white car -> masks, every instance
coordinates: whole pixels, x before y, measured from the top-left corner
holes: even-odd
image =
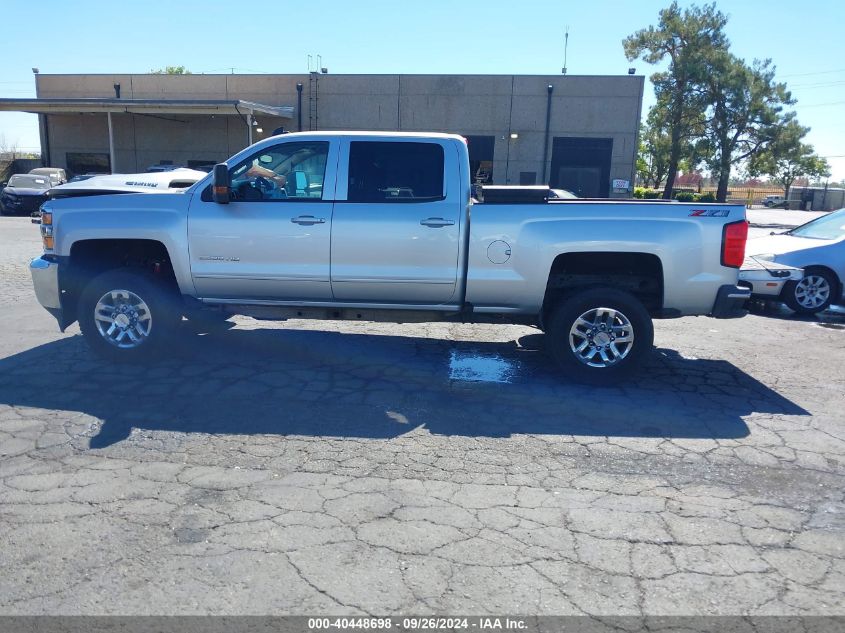
[[[40,168],[33,168],[28,174],[48,177],[54,186],[63,184],[68,182],[67,173],[63,168],[45,167]]]
[[[823,311],[832,303],[839,304],[843,298],[843,283],[845,279],[845,209],[840,209],[784,233],[749,240],[746,252],[757,260],[804,268],[804,277],[800,280],[787,282],[779,298],[797,313],[813,314]]]
[[[767,207],[771,207],[778,204],[784,202],[784,197],[781,195],[769,195],[764,197],[762,201],[763,206]]]

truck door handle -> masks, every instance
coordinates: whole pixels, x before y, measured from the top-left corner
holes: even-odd
[[[291,223],[296,223],[302,225],[309,225],[325,223],[325,218],[317,218],[313,216],[307,215],[305,216],[300,216],[291,218]]]
[[[420,223],[422,225],[432,227],[437,227],[450,226],[455,224],[454,220],[449,220],[442,218],[438,217],[434,217],[421,220]]]

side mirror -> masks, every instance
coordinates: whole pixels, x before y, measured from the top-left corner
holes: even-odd
[[[230,194],[231,184],[228,166],[224,163],[214,165],[213,174],[212,196],[215,203],[222,204],[228,204],[230,201]]]

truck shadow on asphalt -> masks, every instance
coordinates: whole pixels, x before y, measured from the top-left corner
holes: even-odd
[[[537,334],[506,342],[464,342],[433,338],[388,336],[287,329],[234,329],[207,335],[188,334],[168,353],[168,359],[142,366],[109,364],[93,356],[80,336],[65,338],[0,360],[0,404],[49,410],[78,411],[103,421],[90,432],[90,449],[105,448],[128,437],[133,428],[170,432],[244,435],[263,434],[382,439],[396,438],[420,427],[433,434],[486,437],[509,437],[514,434],[723,439],[744,438],[750,431],[743,418],[754,413],[809,416],[808,412],[725,360],[688,359],[671,350],[657,349],[638,374],[619,386],[598,388],[571,383],[560,377],[541,349],[542,335]]]

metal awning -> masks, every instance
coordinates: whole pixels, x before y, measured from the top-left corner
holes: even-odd
[[[252,145],[253,139],[252,131],[255,113],[289,119],[294,115],[294,106],[275,106],[242,100],[135,99],[103,98],[0,98],[0,111],[10,111],[40,114],[62,114],[101,113],[107,115],[110,163],[114,171],[115,159],[115,147],[112,114],[117,113],[145,114],[234,115],[245,116],[247,123],[248,145]]]
[[[284,118],[293,118],[294,106],[275,106],[242,100],[148,99],[84,98],[0,98],[0,111],[13,111],[46,114],[79,113],[110,113],[165,114],[193,114],[197,115],[216,114],[238,115],[255,114],[262,114]]]

